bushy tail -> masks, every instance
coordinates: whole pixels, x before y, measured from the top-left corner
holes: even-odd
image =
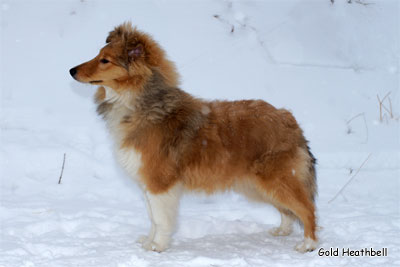
[[[311,198],[315,203],[315,198],[317,194],[317,190],[316,173],[315,164],[316,166],[317,161],[313,154],[312,154],[308,145],[307,146],[307,151],[310,158],[309,167],[309,175],[308,180],[307,178],[309,184],[311,196]]]

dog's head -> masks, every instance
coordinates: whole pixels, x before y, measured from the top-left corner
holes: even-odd
[[[124,90],[140,90],[156,69],[165,78],[165,82],[172,86],[176,86],[177,82],[177,76],[173,62],[166,59],[163,49],[148,35],[132,27],[130,23],[124,23],[110,32],[106,40],[106,45],[102,48],[97,56],[89,61],[70,69],[70,73],[74,79],[81,82],[110,87],[118,92]]]

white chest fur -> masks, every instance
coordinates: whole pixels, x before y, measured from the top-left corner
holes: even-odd
[[[135,111],[128,107],[121,101],[122,96],[118,95],[114,90],[110,88],[106,88],[106,100],[114,104],[112,108],[105,117],[106,124],[109,131],[114,141],[114,145],[116,157],[119,163],[127,172],[130,176],[136,180],[138,180],[138,171],[141,165],[141,154],[132,147],[127,147],[123,148],[122,145],[123,140],[127,134],[121,124],[123,117]]]
[[[116,148],[116,153],[117,159],[119,163],[127,172],[130,176],[136,180],[138,180],[138,171],[141,166],[141,155],[139,152],[132,148]]]

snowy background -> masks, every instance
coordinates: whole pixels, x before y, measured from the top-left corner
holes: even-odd
[[[399,1],[367,0],[359,1],[335,0],[334,4],[329,0],[211,1],[96,1],[82,0],[60,1],[21,1],[1,0],[0,169],[0,223],[0,266],[58,266],[136,266],[239,266],[400,266],[400,214],[399,68],[400,12]],[[113,158],[110,139],[101,120],[96,115],[92,98],[96,88],[79,84],[70,77],[68,69],[94,57],[104,44],[107,33],[115,26],[127,20],[153,35],[176,63],[182,78],[182,88],[193,95],[207,99],[263,99],[278,107],[284,107],[292,111],[303,128],[318,162],[319,196],[317,200],[320,246],[359,249],[388,247],[388,257],[319,257],[318,250],[304,255],[294,251],[294,246],[303,239],[300,226],[290,237],[272,237],[267,234],[268,229],[279,224],[279,214],[272,207],[248,202],[240,196],[229,193],[210,197],[191,195],[184,197],[172,246],[164,253],[145,252],[135,241],[139,235],[147,233],[149,224],[142,197],[136,185],[119,169]],[[58,184],[64,152],[66,156],[62,184]],[[335,199],[330,202],[349,180],[350,182]]]

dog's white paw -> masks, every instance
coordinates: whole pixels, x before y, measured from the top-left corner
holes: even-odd
[[[156,243],[153,241],[150,242],[146,242],[142,243],[142,247],[146,250],[150,251],[161,252],[165,251],[168,247],[168,245],[164,244],[165,245]]]
[[[274,236],[287,236],[291,234],[292,233],[292,229],[288,228],[274,227],[276,228],[273,228],[268,231],[269,233],[270,234]]]
[[[305,238],[304,241],[297,245],[295,249],[299,252],[303,253],[308,252],[310,252],[316,249],[317,247],[317,241],[314,240],[310,238]]]
[[[151,242],[153,240],[149,240],[151,239],[147,236],[145,235],[140,235],[136,241],[138,243],[142,244]]]

